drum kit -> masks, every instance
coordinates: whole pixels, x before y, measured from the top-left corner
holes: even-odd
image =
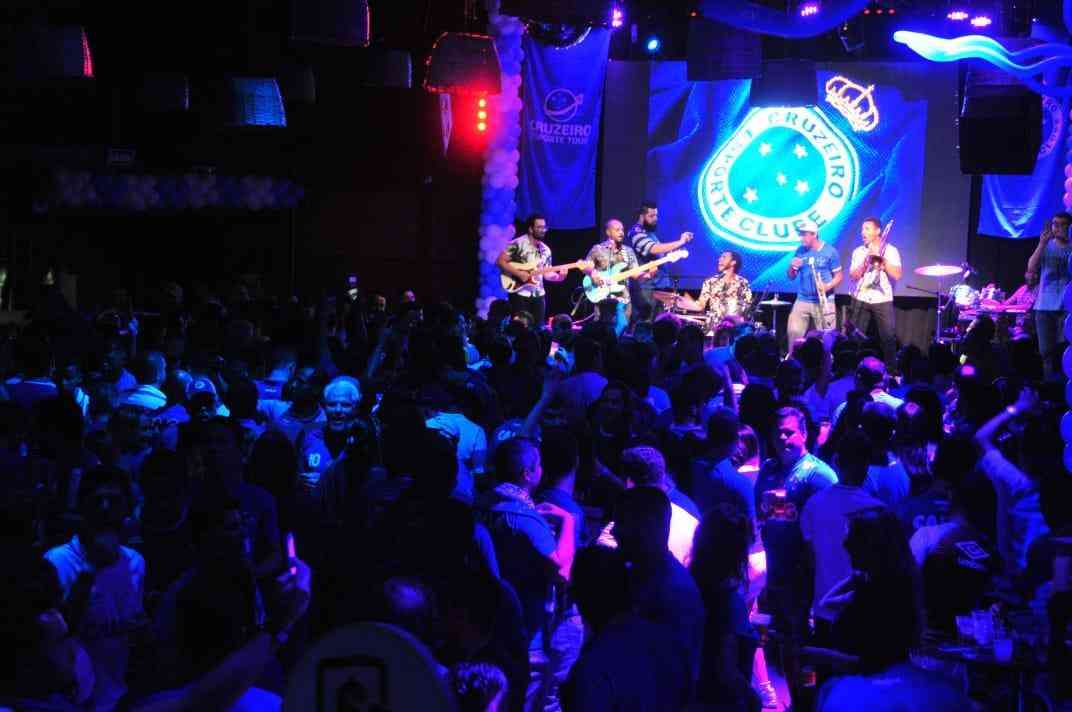
[[[917,275],[938,279],[938,290],[928,290],[910,286],[909,288],[933,294],[937,297],[935,339],[942,342],[944,332],[946,341],[959,341],[975,319],[986,315],[998,324],[998,335],[1007,334],[1012,322],[1026,313],[1026,308],[1004,304],[1005,293],[993,285],[988,285],[980,290],[974,288],[966,281],[973,272],[969,265],[946,265],[941,263],[919,267],[913,271]],[[955,320],[952,329],[942,332],[943,315],[950,307],[953,311]],[[959,281],[944,292],[943,280],[957,275]]]
[[[672,291],[653,291],[652,295],[654,299],[662,304],[665,311],[675,315],[679,320],[700,326],[708,337],[712,337],[718,326],[709,316],[690,311],[681,305],[680,294],[676,290]],[[772,315],[772,327],[776,334],[779,307],[791,306],[791,302],[781,300],[780,295],[775,294],[773,298],[763,300],[755,303],[754,307],[762,307],[771,309]],[[752,324],[757,330],[761,325],[751,318],[751,308],[743,322]]]

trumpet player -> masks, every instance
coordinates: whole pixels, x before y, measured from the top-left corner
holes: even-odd
[[[896,353],[895,316],[893,301],[894,286],[902,275],[901,257],[897,248],[882,238],[882,225],[879,219],[870,216],[862,222],[861,229],[862,244],[852,251],[849,274],[855,283],[850,312],[854,324],[859,331],[866,335],[873,318],[876,324],[885,363],[888,371],[893,367]]]
[[[810,222],[802,222],[797,229],[801,243],[789,264],[787,275],[790,280],[797,280],[797,297],[788,317],[787,334],[790,347],[811,329],[827,330],[836,328],[834,292],[844,279],[838,251],[818,238],[818,226]]]

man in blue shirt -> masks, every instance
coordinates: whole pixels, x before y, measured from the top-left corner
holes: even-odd
[[[662,243],[656,234],[658,223],[658,208],[653,201],[644,201],[637,213],[637,221],[629,230],[626,242],[635,252],[640,265],[644,265],[680,248],[689,242],[693,237],[692,232],[683,232],[677,241]],[[671,280],[665,268],[660,268],[654,277],[646,282],[637,282],[633,284],[634,298],[638,308],[633,311],[634,319],[645,320],[652,320],[662,308],[662,304],[653,299],[652,294],[653,290],[663,290],[671,288]]]
[[[1069,227],[1072,222],[1072,215],[1066,212],[1059,212],[1053,218],[1050,225],[1042,233],[1039,244],[1028,260],[1027,271],[1030,280],[1038,279],[1039,287],[1034,307],[1039,349],[1042,356],[1045,376],[1047,380],[1053,379],[1059,372],[1054,357],[1059,351],[1058,346],[1063,340],[1064,309],[1062,304],[1064,291],[1070,280],[1068,269],[1069,258],[1072,254],[1072,245],[1069,240]]]
[[[835,248],[819,239],[817,226],[810,222],[804,222],[797,228],[802,245],[796,250],[787,271],[787,276],[792,280],[799,279],[796,299],[788,318],[787,333],[790,349],[797,338],[801,338],[811,329],[828,330],[836,328],[834,292],[842,281],[843,275],[839,256]],[[822,284],[823,296],[819,293],[817,281]]]
[[[738,443],[739,418],[732,410],[720,407],[709,417],[707,425],[707,441],[709,450],[703,457],[694,459],[691,463],[692,473],[692,496],[701,512],[705,513],[718,504],[728,503],[734,505],[743,514],[754,520],[755,514],[753,485],[749,478],[737,471],[730,458]]]

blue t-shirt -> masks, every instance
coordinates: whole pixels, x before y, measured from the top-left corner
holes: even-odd
[[[1064,309],[1062,304],[1064,291],[1070,280],[1068,270],[1069,258],[1072,254],[1072,242],[1062,246],[1055,240],[1051,240],[1047,245],[1041,257],[1039,290],[1033,307],[1035,311],[1058,311]]]
[[[699,458],[692,461],[691,470],[692,493],[697,505],[702,512],[707,512],[714,506],[724,503],[733,504],[750,518],[755,520],[755,501],[752,482],[735,468],[728,457],[717,462],[707,458]]]
[[[819,299],[810,261],[814,260],[814,267],[824,285],[829,283],[842,268],[837,250],[829,244],[825,243],[818,249],[809,249],[802,246],[798,247],[793,256],[803,260],[803,264],[798,273],[798,299],[810,303],[818,303]]]
[[[817,492],[838,483],[838,477],[827,464],[810,453],[806,453],[795,463],[787,469],[775,457],[763,462],[754,490],[757,506],[764,492],[776,489],[785,488],[788,501],[795,505],[797,516],[802,512],[804,505],[811,496]]]

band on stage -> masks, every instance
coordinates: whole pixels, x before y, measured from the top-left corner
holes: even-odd
[[[676,240],[662,241],[658,235],[658,207],[646,200],[636,212],[634,225],[628,229],[616,218],[603,225],[603,239],[591,247],[583,261],[555,265],[547,242],[548,222],[543,215],[533,215],[525,222],[523,234],[508,243],[497,262],[513,313],[527,312],[538,325],[546,322],[546,282],[560,282],[574,269],[583,273],[584,300],[591,304],[593,317],[611,323],[620,335],[632,323],[651,320],[669,310],[683,319],[699,323],[710,336],[722,325],[750,322],[757,308],[769,308],[776,333],[780,307],[791,305],[777,297],[757,300],[749,280],[741,273],[742,255],[729,249],[719,253],[715,272],[703,281],[698,297],[679,290],[666,265],[689,258],[686,247],[694,236],[684,231]],[[894,368],[897,345],[895,290],[904,273],[901,254],[890,238],[893,224],[870,216],[860,223],[859,244],[850,252],[846,271],[838,250],[821,236],[819,226],[805,221],[796,227],[800,242],[788,264],[786,276],[795,285],[796,297],[786,318],[785,329],[789,350],[810,332],[838,330],[835,294],[848,273],[848,307],[842,311],[841,331],[851,338],[866,339],[873,326],[887,368]],[[936,314],[936,339],[958,342],[985,318],[997,324],[1000,338],[1015,338],[1036,331],[1047,378],[1057,371],[1055,362],[1063,336],[1064,315],[1063,296],[1069,280],[1067,264],[1072,252],[1069,231],[1072,215],[1058,212],[1046,228],[1026,266],[1025,283],[1008,298],[992,284],[976,289],[970,285],[974,270],[968,265],[925,265],[912,270],[917,275],[938,280]],[[943,279],[958,279],[945,295]]]

